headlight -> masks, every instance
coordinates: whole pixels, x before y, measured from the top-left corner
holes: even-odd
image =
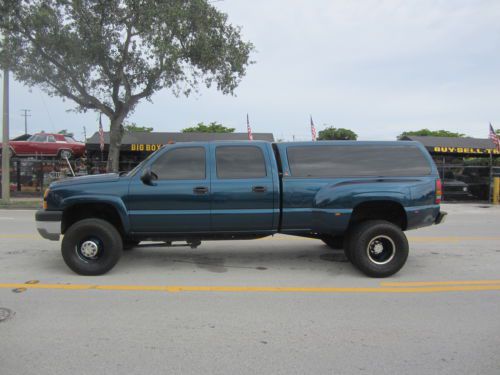
[[[463,191],[466,192],[468,191],[468,188],[467,187],[463,187]]]

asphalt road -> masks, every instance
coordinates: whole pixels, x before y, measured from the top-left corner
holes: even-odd
[[[321,241],[282,236],[252,241],[205,242],[198,248],[144,248],[125,253],[118,265],[109,274],[98,277],[83,277],[72,273],[61,260],[58,243],[44,240],[36,234],[33,211],[0,211],[0,374],[221,374],[500,374],[500,207],[482,207],[478,205],[446,205],[449,216],[444,224],[407,233],[411,247],[408,263],[397,275],[384,280],[370,279],[357,272],[338,251],[329,250]]]

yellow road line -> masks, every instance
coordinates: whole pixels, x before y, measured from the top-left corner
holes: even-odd
[[[14,283],[2,283],[0,288],[9,289],[23,288],[30,289],[86,290],[127,291],[151,291],[174,292],[253,292],[280,293],[382,293],[429,293],[452,292],[485,291],[500,291],[500,285],[474,285],[452,286],[409,287],[276,287],[254,286],[173,286],[121,285],[104,285],[82,284],[36,284]]]
[[[380,285],[382,287],[417,287],[440,286],[466,285],[500,285],[500,280],[473,280],[467,281],[430,281],[408,282],[381,282]]]

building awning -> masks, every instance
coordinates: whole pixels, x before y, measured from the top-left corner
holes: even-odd
[[[206,141],[226,140],[230,141],[235,140],[248,140],[248,133],[204,133],[160,132],[126,132],[122,140],[121,151],[142,152],[148,152],[155,151],[163,145],[174,142],[183,142]],[[97,131],[87,140],[86,145],[87,150],[92,151],[100,151],[99,134]],[[272,133],[253,133],[253,140],[260,140],[274,142],[274,137]],[[109,132],[104,132],[104,136],[105,150],[107,151],[109,147]]]
[[[423,144],[431,154],[462,156],[489,157],[491,155],[496,156],[500,156],[500,151],[496,147],[492,140],[487,138],[455,137],[416,136],[404,136],[401,140],[417,141]]]

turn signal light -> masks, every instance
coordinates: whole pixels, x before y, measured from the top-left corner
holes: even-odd
[[[43,209],[47,209],[48,205],[47,204],[47,198],[49,191],[49,189],[46,189],[44,193],[43,200]]]
[[[441,179],[437,179],[436,182],[436,191],[435,204],[440,204],[442,199],[442,183]]]

